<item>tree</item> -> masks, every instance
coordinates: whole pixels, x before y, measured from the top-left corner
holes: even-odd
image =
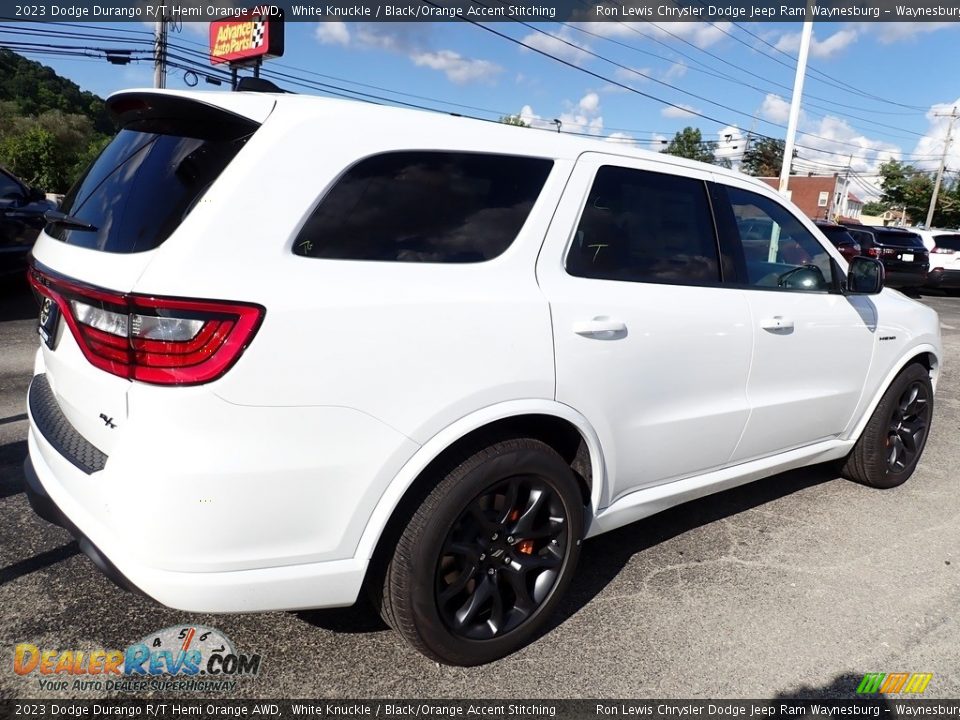
[[[678,131],[667,147],[662,152],[664,153],[712,164],[716,161],[714,154],[704,142],[700,130],[692,127],[686,127],[682,131]]]
[[[905,207],[907,215],[915,221],[925,220],[933,193],[934,180],[929,173],[895,160],[891,160],[880,166],[879,171],[883,193],[881,201],[895,208]],[[932,222],[934,227],[957,227],[960,223],[960,187],[956,181],[952,182],[945,179],[940,191]]]
[[[748,143],[749,147],[745,150],[741,162],[741,171],[757,177],[778,177],[782,171],[783,159],[786,141],[774,138],[761,138]],[[794,157],[798,154],[794,150]]]
[[[877,216],[890,209],[890,204],[882,201],[872,201],[864,204],[862,208],[862,213],[866,215]]]
[[[523,120],[519,114],[503,116],[499,117],[499,122],[509,125],[523,127],[530,127],[529,123]]]

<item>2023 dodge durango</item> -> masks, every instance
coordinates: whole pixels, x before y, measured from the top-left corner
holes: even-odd
[[[883,269],[874,258],[844,259],[810,221],[766,186],[740,174],[676,158],[542,131],[354,103],[280,94],[127,91],[108,100],[122,129],[63,201],[63,220],[46,228],[35,247],[30,279],[42,302],[39,347],[29,397],[28,493],[39,514],[71,529],[91,558],[115,580],[186,611],[239,612],[351,605],[366,590],[410,646],[441,662],[468,665],[494,660],[524,645],[540,633],[575,571],[581,541],[687,500],[807,464],[838,460],[845,476],[878,488],[897,486],[913,474],[927,438],[942,351],[936,313],[883,285]]]

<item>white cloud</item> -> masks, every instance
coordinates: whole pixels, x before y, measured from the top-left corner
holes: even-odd
[[[662,72],[662,79],[666,81],[671,81],[679,79],[686,75],[688,67],[683,61],[672,64],[666,71]]]
[[[862,175],[876,175],[880,164],[892,158],[896,159],[902,156],[901,147],[888,142],[870,138],[841,118],[828,115],[813,121],[801,121],[796,143],[802,146],[799,150],[798,170],[803,169],[809,171],[811,166],[824,173],[841,172],[848,164],[853,172]]]
[[[579,108],[586,113],[593,113],[598,111],[600,102],[598,94],[595,92],[589,92],[581,98],[578,104]]]
[[[699,112],[693,106],[682,104],[676,107],[672,106],[664,107],[661,111],[661,115],[666,118],[685,118],[693,116],[695,112]]]
[[[314,34],[316,39],[323,44],[333,44],[345,46],[349,45],[351,38],[349,30],[346,23],[337,21],[331,21],[327,22],[317,23]]]
[[[577,42],[570,38],[570,33],[564,28],[560,33],[547,35],[539,32],[533,32],[523,38],[522,42],[532,47],[554,56],[573,63],[578,64],[590,58],[590,54],[584,50],[590,47],[582,42]]]
[[[666,148],[669,143],[669,138],[665,135],[654,133],[651,138],[648,144],[650,150],[658,152]]]
[[[628,68],[622,67],[618,67],[614,69],[613,75],[615,79],[629,85],[632,83],[643,83],[649,79],[643,75],[651,75],[651,68],[638,68],[634,67]]]
[[[936,104],[931,107],[926,115],[929,125],[927,132],[917,143],[912,154],[916,156],[924,156],[908,161],[913,165],[927,169],[933,169],[937,167],[942,153],[950,121],[949,116],[954,107],[960,108],[960,97],[955,102]],[[953,168],[960,167],[960,141],[957,137],[958,127],[955,123],[953,140],[947,155],[947,167]]]
[[[790,103],[778,95],[770,93],[766,95],[763,102],[758,110],[758,114],[763,118],[772,122],[782,124],[788,121],[790,109]]]
[[[418,67],[425,67],[444,73],[448,80],[456,84],[465,84],[478,81],[489,82],[504,70],[500,65],[488,60],[468,58],[455,51],[447,49],[436,50],[431,47],[431,30],[429,25],[417,23],[359,23],[325,22],[317,24],[313,35],[320,43],[354,47],[362,49],[374,49],[404,55]]]
[[[875,34],[878,40],[886,45],[906,40],[914,40],[921,34],[934,32],[949,28],[954,29],[959,28],[960,24],[953,22],[863,22],[856,25],[861,32]]]
[[[489,81],[502,71],[501,66],[486,60],[468,59],[451,50],[442,50],[434,52],[416,52],[410,55],[410,59],[418,66],[423,66],[443,72],[451,82],[458,84],[465,84],[476,81]]]
[[[561,122],[561,131],[601,136],[603,128],[603,119],[600,113],[600,99],[597,93],[592,91],[587,93],[575,104],[569,101],[565,103],[568,109],[554,117]],[[519,113],[521,119],[532,127],[551,129],[556,129],[556,123],[551,119],[546,119],[535,112],[530,104],[523,106]]]
[[[633,145],[637,143],[634,137],[629,134],[622,132],[614,132],[606,136],[605,141],[613,143]]]
[[[645,34],[652,33],[661,38],[670,38],[676,36],[687,40],[700,48],[706,48],[722,40],[727,37],[726,33],[731,31],[732,23],[728,22],[711,23],[701,22],[683,22],[651,23],[643,22],[635,24]]]
[[[811,38],[810,51],[811,56],[815,58],[827,58],[843,50],[857,40],[859,34],[856,30],[848,28],[838,31],[821,41],[816,36],[815,32]],[[790,53],[797,52],[800,46],[801,33],[786,33],[775,43],[775,47],[779,50]]]

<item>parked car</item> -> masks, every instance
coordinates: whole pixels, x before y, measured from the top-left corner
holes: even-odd
[[[816,225],[821,232],[830,240],[848,262],[857,256],[861,254],[861,246],[853,237],[847,229],[841,225],[826,221],[816,221]]]
[[[44,213],[48,210],[56,208],[56,204],[47,200],[41,191],[31,188],[3,167],[0,167],[0,282],[6,284],[11,276],[25,274],[27,267],[27,257],[39,232],[45,224]]]
[[[960,288],[960,231],[955,230],[925,229],[910,228],[913,232],[919,235],[930,254],[930,268],[927,280],[928,287],[947,289],[955,289]]]
[[[891,287],[905,289],[918,289],[926,284],[929,265],[929,254],[920,236],[913,232],[900,228],[859,225],[846,225],[847,230],[861,246],[861,250],[866,256],[879,259],[885,267],[885,283]]]
[[[28,495],[38,514],[69,529],[96,564],[117,581],[183,611],[242,612],[351,605],[364,588],[407,643],[439,662],[471,666],[505,656],[543,632],[575,570],[582,541],[691,499],[804,465],[840,460],[844,476],[882,489],[902,484],[914,472],[927,439],[942,349],[936,312],[883,287],[882,265],[874,258],[854,257],[845,271],[841,255],[796,208],[758,180],[688,160],[564,135],[392,108],[288,94],[123,91],[107,101],[122,129],[66,197],[58,222],[49,224],[35,246],[31,282],[41,299],[40,344],[29,394]]]

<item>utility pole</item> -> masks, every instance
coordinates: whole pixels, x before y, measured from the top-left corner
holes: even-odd
[[[954,123],[957,118],[957,109],[955,105],[949,116],[950,120],[936,179],[926,219],[925,226],[928,230],[932,225],[933,217],[944,172],[947,156],[951,142]],[[938,117],[947,117],[947,115],[941,114],[937,114]]]
[[[164,19],[155,22],[154,67],[154,88],[165,88],[166,84],[166,64],[167,42],[167,21]]]
[[[790,175],[802,97],[803,86],[812,34],[813,23],[812,19],[812,8],[817,0],[808,0],[801,38],[791,104],[781,172],[779,184],[779,193],[786,195]]]

